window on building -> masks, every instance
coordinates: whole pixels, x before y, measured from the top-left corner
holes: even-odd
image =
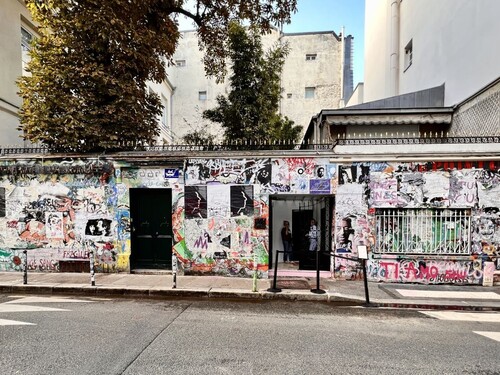
[[[471,214],[470,209],[409,209],[381,208],[376,210],[376,244],[374,252],[384,254],[410,254],[443,255],[467,255],[471,253],[470,233],[471,225]]]
[[[317,56],[317,54],[306,54],[306,61],[312,61],[316,60]]]
[[[311,99],[315,97],[315,87],[306,87],[305,90],[305,98],[307,99]]]
[[[405,71],[410,67],[412,63],[413,45],[412,40],[410,40],[410,42],[406,45],[405,49],[404,62],[404,69]]]
[[[290,99],[292,98],[292,94],[291,93],[287,93],[287,98]]]
[[[204,101],[207,100],[207,92],[205,91],[200,91],[199,90],[198,95],[200,101]]]
[[[179,67],[185,67],[186,65],[186,60],[175,60],[175,65]]]
[[[31,58],[30,57],[29,52],[31,49],[31,44],[33,40],[33,34],[24,27],[21,27],[21,41],[22,63],[22,69],[23,75],[27,74],[26,69],[27,65]]]

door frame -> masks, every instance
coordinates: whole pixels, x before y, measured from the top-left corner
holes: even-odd
[[[309,201],[315,202],[325,198],[325,216],[321,215],[321,211],[318,210],[316,219],[318,222],[318,228],[322,229],[325,231],[320,241],[324,240],[325,243],[319,245],[325,250],[332,250],[334,229],[335,211],[335,194],[274,194],[269,196],[269,221],[268,225],[269,239],[269,270],[274,269],[274,261],[275,263],[273,245],[275,237],[273,236],[280,236],[280,232],[274,233],[274,224],[273,201],[278,200],[288,200],[300,202]],[[330,262],[329,270],[331,267],[332,259]],[[325,240],[329,238],[329,242]]]
[[[159,252],[154,252],[153,262],[146,268],[170,270],[171,268],[173,245],[172,220],[172,188],[138,188],[129,188],[130,220],[130,258],[129,262],[131,271],[138,266],[141,266],[141,258],[138,257],[139,245],[134,234],[135,227],[134,218],[137,208],[141,203],[141,193],[153,194],[159,192],[166,193],[167,198],[169,198],[167,209],[169,209],[166,217],[168,221],[167,225],[169,228],[166,235],[160,235],[156,232],[156,236],[152,235],[152,239],[170,239],[171,245],[167,252],[165,259],[159,259],[158,256]],[[157,203],[161,204],[162,200]]]

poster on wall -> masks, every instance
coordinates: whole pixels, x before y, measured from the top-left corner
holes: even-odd
[[[207,188],[208,217],[230,217],[230,186],[226,185],[208,185]]]
[[[49,212],[46,216],[46,221],[45,225],[46,235],[47,238],[64,238],[63,225],[63,212]]]
[[[88,220],[86,224],[85,231],[86,236],[102,236],[107,237],[111,236],[111,220],[102,218],[92,219]]]
[[[185,186],[185,217],[189,219],[196,218],[207,218],[207,190],[206,186]]]
[[[330,194],[331,190],[330,184],[330,180],[322,179],[318,179],[314,180],[310,180],[310,194]]]
[[[449,177],[442,173],[436,173],[428,172],[424,174],[425,181],[424,190],[425,197],[428,203],[430,203],[438,207],[447,207],[449,202],[448,197],[450,188]]]
[[[235,217],[238,216],[252,216],[254,203],[253,196],[253,186],[231,186],[231,216]]]

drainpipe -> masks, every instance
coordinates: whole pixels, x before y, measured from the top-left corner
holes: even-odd
[[[341,91],[339,104],[339,108],[343,108],[345,107],[344,88],[344,82],[345,60],[345,28],[343,25],[341,28],[341,72],[340,89]]]
[[[283,23],[280,23],[280,27],[278,41],[280,47],[284,46],[283,45]],[[279,97],[279,114],[282,115],[283,113],[282,109],[283,103],[283,98],[281,94]],[[280,88],[284,87],[283,86],[282,82],[283,80],[283,75],[284,65],[286,64],[286,58],[285,60],[285,64],[284,63],[280,73]]]
[[[390,55],[390,91],[389,96],[395,96],[399,94],[399,49],[400,27],[400,0],[391,0],[391,31],[390,38],[391,36]]]

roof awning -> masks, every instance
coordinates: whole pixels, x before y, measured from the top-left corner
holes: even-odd
[[[452,113],[400,113],[369,114],[363,115],[357,114],[347,115],[327,115],[323,117],[322,122],[323,124],[344,126],[351,125],[362,125],[366,126],[381,125],[414,125],[433,124],[450,125],[452,121]]]

